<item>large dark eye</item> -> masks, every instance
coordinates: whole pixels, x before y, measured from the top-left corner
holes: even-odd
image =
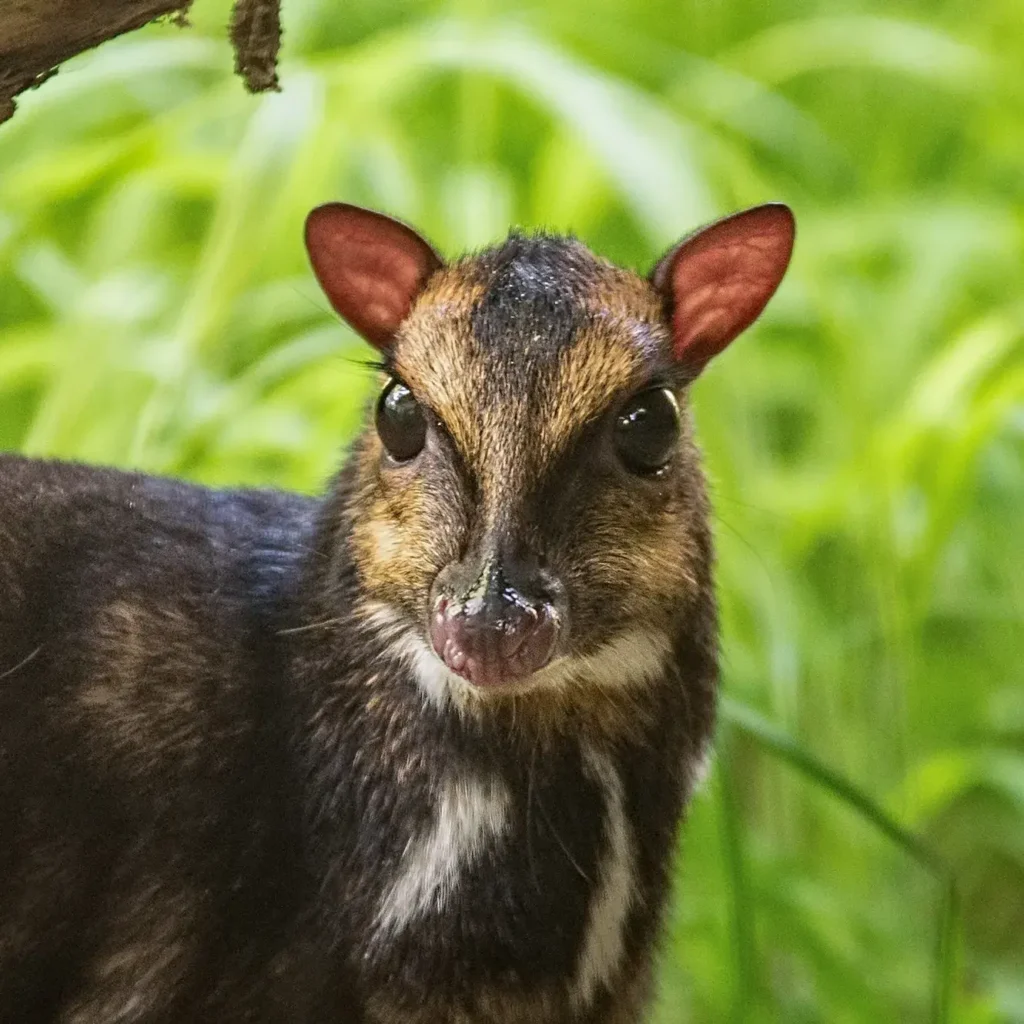
[[[667,388],[653,388],[634,395],[617,415],[614,428],[614,444],[618,455],[626,467],[634,473],[650,475],[664,468],[675,450],[679,435],[679,409],[674,394]]]
[[[427,424],[422,408],[405,385],[395,379],[386,385],[379,398],[376,409],[376,427],[381,440],[391,457],[397,461],[406,461],[416,456],[422,449],[425,443]]]

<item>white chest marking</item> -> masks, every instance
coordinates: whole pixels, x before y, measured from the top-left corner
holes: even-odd
[[[425,833],[411,841],[402,857],[397,878],[385,894],[377,914],[376,927],[378,936],[383,939],[394,935],[422,916],[443,911],[458,887],[461,872],[476,861],[509,825],[509,794],[500,780],[459,777],[445,780],[438,795],[433,824]]]
[[[585,769],[599,784],[605,797],[605,813],[603,846],[595,888],[589,907],[584,940],[570,988],[570,997],[576,1007],[588,1006],[599,987],[610,985],[622,960],[626,919],[635,897],[634,871],[635,865],[634,843],[626,813],[622,783],[614,764],[608,755],[584,745],[583,753]]]

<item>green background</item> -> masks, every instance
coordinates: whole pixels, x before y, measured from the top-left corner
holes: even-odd
[[[710,368],[696,388],[697,423],[712,480],[720,561],[726,707],[716,764],[684,834],[656,1021],[1024,1021],[1024,7],[1019,0],[827,2],[823,0],[551,0],[545,3],[398,3],[393,0],[285,0],[284,94],[253,99],[231,75],[224,0],[197,0],[191,31],[153,26],[67,65],[0,128],[0,447],[142,468],[212,483],[261,483],[316,491],[334,468],[375,384],[359,361],[370,352],[332,317],[304,261],[300,225],[313,204],[339,198],[384,209],[417,224],[446,254],[501,238],[510,223],[572,230],[603,254],[645,271],[670,242],[705,219],[776,198],[794,206],[800,228],[792,271],[761,321]]]

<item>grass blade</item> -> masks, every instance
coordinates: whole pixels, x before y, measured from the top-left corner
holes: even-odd
[[[866,794],[823,763],[793,739],[755,711],[727,697],[721,705],[722,716],[729,726],[750,739],[763,749],[787,763],[859,814],[933,875],[942,887],[942,899],[936,945],[931,1006],[933,1024],[948,1024],[955,977],[955,942],[958,912],[958,898],[953,875],[931,849],[917,836],[899,824]]]

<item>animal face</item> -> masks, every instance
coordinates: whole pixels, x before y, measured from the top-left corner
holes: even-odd
[[[570,238],[513,235],[502,245],[445,266],[409,229],[386,220],[380,238],[373,215],[347,206],[312,214],[307,235],[315,269],[336,307],[384,352],[385,378],[375,417],[360,442],[352,512],[354,552],[371,614],[420,644],[428,665],[445,668],[440,686],[496,696],[561,685],[588,671],[615,686],[649,675],[667,652],[674,625],[708,581],[707,516],[699,460],[691,435],[686,392],[704,362],[759,313],[784,271],[792,240],[792,217],[771,206],[738,235],[726,220],[721,247],[709,246],[705,231],[669,254],[649,281],[607,263]],[[690,309],[684,324],[678,323],[675,288],[683,286]]]

